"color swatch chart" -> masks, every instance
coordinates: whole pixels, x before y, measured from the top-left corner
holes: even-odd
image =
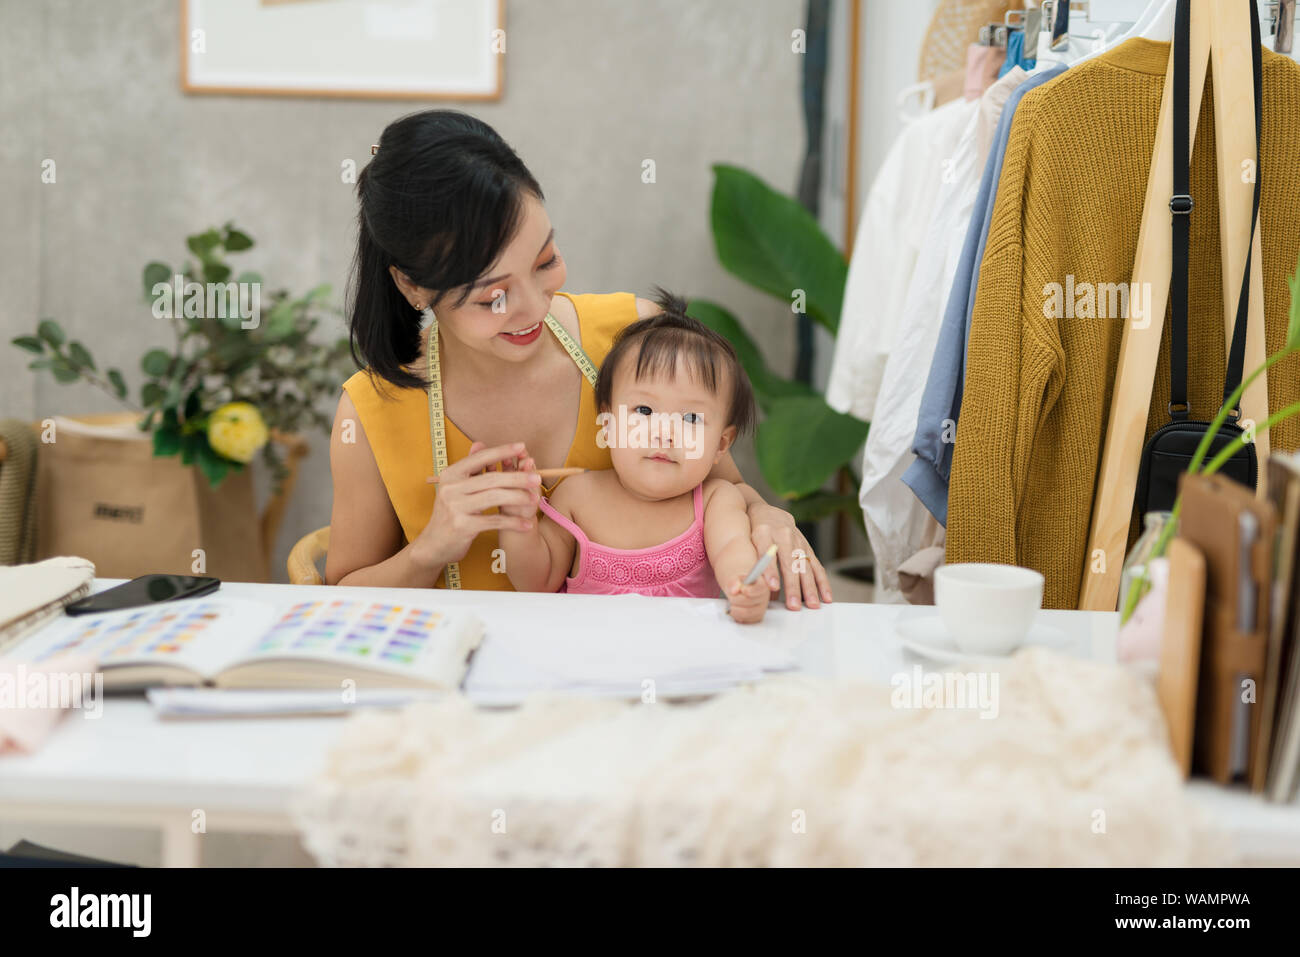
[[[253,649],[256,656],[306,656],[336,655],[391,664],[412,664],[435,639],[443,614],[428,607],[349,600],[320,600],[299,603],[290,608]]]
[[[39,655],[36,660],[43,660],[60,653],[86,653],[106,664],[149,655],[173,656],[181,653],[221,617],[220,605],[209,600],[169,606],[165,604],[151,607],[87,617],[76,623],[51,646]]]

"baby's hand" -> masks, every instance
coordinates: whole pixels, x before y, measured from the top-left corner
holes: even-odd
[[[749,585],[745,586],[738,575],[728,588],[729,612],[733,619],[741,623],[759,623],[763,618],[770,599],[770,590],[765,580],[761,578]]]
[[[532,505],[502,505],[498,507],[501,514],[530,519],[535,518],[538,510],[538,502],[540,498],[540,492],[536,487],[530,490],[532,497]],[[515,471],[536,472],[536,463],[528,454],[526,449],[513,460],[503,460],[500,467],[503,472]]]

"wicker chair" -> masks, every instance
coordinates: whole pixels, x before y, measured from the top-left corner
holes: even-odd
[[[300,585],[324,585],[324,579],[316,564],[327,554],[329,543],[330,527],[327,525],[305,535],[292,547],[287,560],[287,572],[291,584]]]

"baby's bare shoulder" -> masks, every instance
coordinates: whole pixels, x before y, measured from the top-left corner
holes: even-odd
[[[602,482],[603,471],[588,471],[563,478],[549,497],[550,505],[567,514],[573,504],[597,492]]]
[[[725,508],[732,507],[744,508],[744,498],[733,482],[720,478],[708,478],[703,483],[702,490],[703,502],[706,509],[712,506]]]

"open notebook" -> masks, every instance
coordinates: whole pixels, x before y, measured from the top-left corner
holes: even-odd
[[[741,625],[728,618],[722,601],[682,598],[653,598],[632,594],[609,596],[572,595],[561,600],[574,611],[564,616],[551,595],[518,595],[490,606],[468,606],[488,622],[488,635],[464,681],[464,692],[475,704],[509,707],[540,691],[649,700],[707,695],[761,679],[768,673],[796,668],[790,640],[791,624],[777,608],[759,625]],[[799,624],[806,628],[817,628],[816,618],[806,613]]]
[[[201,597],[143,607],[61,619],[10,648],[12,656],[37,662],[69,651],[89,654],[98,660],[106,690],[130,690],[158,686],[194,686],[206,684],[230,688],[339,689],[343,681],[353,679],[357,689],[400,688],[456,689],[465,674],[470,654],[480,644],[484,626],[477,616],[419,604],[327,599],[299,602],[277,617],[275,607],[269,603],[220,597]]]

